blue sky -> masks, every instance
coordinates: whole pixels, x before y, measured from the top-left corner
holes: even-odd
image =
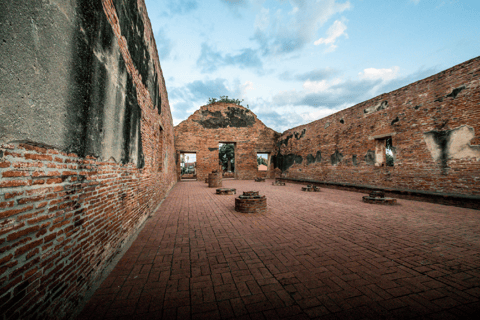
[[[248,106],[266,125],[279,132],[313,121],[371,98],[429,76],[480,55],[480,0],[398,0],[392,1],[358,0],[145,0],[154,32],[175,126],[207,102],[210,97],[226,96],[244,100],[243,105]]]

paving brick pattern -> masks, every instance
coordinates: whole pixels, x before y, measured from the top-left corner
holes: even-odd
[[[268,199],[268,212],[261,214],[242,214],[234,211],[234,196],[217,195],[201,181],[178,183],[126,253],[83,310],[79,319],[278,319],[411,319],[457,319],[473,318],[480,309],[480,211],[399,199],[396,207],[362,203],[362,194],[323,188],[321,193],[301,193],[301,185],[288,184],[284,187],[272,186],[271,181],[265,182],[225,180],[223,186],[237,189],[238,194],[250,190],[257,190]]]

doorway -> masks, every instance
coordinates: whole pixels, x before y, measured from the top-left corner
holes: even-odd
[[[219,145],[219,160],[222,170],[222,174],[223,178],[230,178],[235,179],[235,143],[227,142],[220,142]]]
[[[266,176],[267,174],[268,169],[268,165],[270,161],[270,157],[268,153],[264,152],[257,152],[257,169],[260,177],[261,176]]]
[[[195,180],[197,179],[196,170],[196,153],[180,153],[180,176],[181,180]]]

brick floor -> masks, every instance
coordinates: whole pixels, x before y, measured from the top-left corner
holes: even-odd
[[[399,199],[397,207],[362,203],[362,194],[323,188],[319,193],[301,192],[301,185],[271,186],[272,180],[264,182],[225,180],[222,186],[237,188],[237,196],[244,191],[258,190],[267,196],[268,212],[264,214],[241,214],[234,211],[234,195],[218,195],[203,182],[181,182],[176,185],[156,213],[150,218],[138,237],[80,314],[79,319],[269,319],[379,319],[408,319],[412,318],[439,319],[474,318],[480,307],[480,211]]]

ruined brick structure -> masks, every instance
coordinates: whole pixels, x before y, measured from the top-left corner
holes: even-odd
[[[277,168],[281,169],[283,177],[299,181],[313,181],[339,186],[383,188],[427,195],[462,195],[466,201],[480,202],[480,56],[432,76],[391,92],[376,97],[311,123],[285,131],[278,141],[279,151],[274,161]],[[394,152],[394,166],[387,166],[385,159],[385,144],[387,138],[391,138]]]
[[[180,174],[179,153],[196,153],[196,177],[203,182],[213,170],[219,170],[219,143],[235,143],[235,179],[280,178],[323,185],[397,190],[443,196],[451,194],[480,204],[480,57],[471,60],[395,91],[374,98],[320,120],[279,133],[265,126],[249,109],[233,104],[218,103],[203,106],[174,129],[164,80],[152,31],[143,0],[74,0],[70,1],[7,1],[2,4],[0,59],[0,240],[0,320],[16,318],[71,318],[99,283],[107,269],[122,252],[175,184]],[[270,154],[267,171],[258,171],[257,152]],[[394,165],[387,166],[385,148],[390,138],[394,149]],[[267,210],[266,200],[262,198],[260,212]]]
[[[236,159],[238,166],[234,177],[238,179],[251,179],[257,177],[277,178],[304,183],[313,183],[368,192],[375,189],[384,189],[390,192],[401,193],[402,197],[463,205],[477,208],[480,195],[480,105],[480,56],[437,74],[394,91],[376,97],[322,119],[286,131],[280,136],[257,120],[255,115],[243,107],[219,103],[202,107],[187,120],[175,127],[175,145],[177,152],[197,152],[197,172],[202,179],[213,169],[218,169],[218,142],[236,142]],[[258,169],[254,160],[256,152],[270,152],[268,171],[264,176]],[[394,163],[391,167],[386,159],[386,141],[391,140]]]
[[[253,179],[259,176],[274,178],[273,166],[269,165],[267,171],[258,171],[257,153],[264,153],[273,154],[276,149],[275,142],[280,134],[265,126],[248,108],[234,104],[217,103],[203,106],[187,119],[175,127],[175,144],[178,160],[180,152],[191,153],[196,153],[197,162],[196,167],[197,179],[203,181],[214,170],[219,170],[219,143],[235,143],[235,179]],[[180,161],[177,161],[177,173],[180,174]]]
[[[143,1],[115,0],[94,1],[77,0],[68,2],[10,1],[2,3],[2,13],[7,20],[1,20],[0,34],[5,35],[0,51],[2,61],[0,91],[0,319],[21,318],[70,318],[85,295],[97,286],[103,272],[119,254],[176,182],[173,125],[165,86],[151,27]]]

